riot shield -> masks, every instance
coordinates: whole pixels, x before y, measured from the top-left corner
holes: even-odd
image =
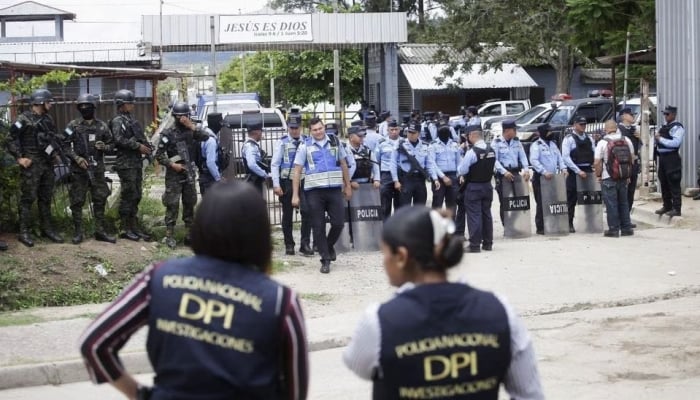
[[[379,189],[375,189],[371,183],[361,183],[359,189],[353,191],[353,195],[349,203],[350,233],[352,240],[354,250],[359,251],[376,251],[380,249],[379,244],[381,239],[381,235],[383,223],[383,218],[381,210],[381,203]]]
[[[343,214],[344,218],[344,226],[339,238],[334,247],[336,253],[344,253],[352,251],[352,242],[350,232],[350,227],[349,210],[348,203],[344,201],[345,205]],[[326,213],[326,234],[330,229],[330,219]]]
[[[578,176],[576,177],[577,183],[577,204],[574,219],[574,225],[577,232],[594,233],[602,233],[604,229],[603,220],[603,212],[601,186],[597,179],[593,173],[588,173],[585,179]]]
[[[545,234],[550,235],[565,235],[569,234],[568,213],[566,187],[566,177],[562,174],[558,174],[547,180],[544,176],[540,176],[541,199]]]
[[[236,178],[238,173],[237,168],[243,168],[237,166],[237,163],[240,159],[241,155],[239,153],[238,155],[232,154],[232,149],[236,148],[233,144],[235,139],[233,130],[229,126],[225,125],[221,129],[219,135],[219,143],[222,148],[223,149],[230,154],[231,161],[226,169],[222,172],[222,176],[228,180],[232,180]]]
[[[530,200],[528,183],[526,183],[521,175],[514,175],[514,180],[510,181],[504,178],[502,182],[502,197],[504,213],[504,236],[510,238],[522,238],[531,236]]]

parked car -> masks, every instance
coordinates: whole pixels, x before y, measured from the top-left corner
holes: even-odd
[[[225,94],[218,94],[216,97],[217,106],[215,110],[225,116],[229,114],[235,114],[240,113],[245,110],[260,110],[263,108],[259,102],[259,97],[257,93],[229,93]],[[197,119],[201,121],[205,127],[208,114],[214,112],[214,96],[208,95],[202,95],[198,97],[197,110]]]
[[[507,119],[514,118],[517,127],[519,128],[527,125],[541,123],[546,120],[549,116],[561,103],[561,101],[553,101],[551,102],[537,105],[515,116],[508,116],[495,118],[488,121],[484,124],[484,134],[486,138],[492,139],[501,136],[502,132],[502,121]]]
[[[482,123],[482,128],[484,128],[486,123],[493,118],[513,116],[521,113],[531,108],[530,99],[522,100],[511,100],[503,101],[499,99],[492,99],[477,106],[479,116]],[[458,119],[463,118],[460,116],[454,116],[450,118],[450,123],[455,123]]]

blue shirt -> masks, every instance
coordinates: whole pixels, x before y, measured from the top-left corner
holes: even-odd
[[[458,175],[467,175],[469,172],[471,166],[475,164],[478,160],[477,156],[473,149],[470,148],[458,166]],[[487,147],[485,142],[483,139],[476,142],[473,147],[477,147],[481,149],[486,149]]]
[[[460,148],[458,144],[449,138],[446,144],[439,140],[437,140],[430,144],[429,149],[429,162],[431,166],[432,176],[431,176],[433,180],[444,177],[447,172],[453,173],[457,171],[457,168],[460,162]]]
[[[350,179],[354,175],[357,166],[353,155],[349,149],[346,147],[350,145],[344,142],[340,145],[342,146],[345,152],[345,158],[348,168],[348,172]]]
[[[368,129],[367,128],[366,133],[364,140],[364,144],[371,149],[377,148],[376,147],[377,143],[382,139],[382,135],[381,135],[374,130],[372,129]]]
[[[469,118],[467,122],[467,126],[472,126],[476,125],[480,126],[482,125],[481,120],[479,116],[474,116],[470,118]]]
[[[217,182],[221,180],[221,175],[218,167],[216,163],[217,159],[217,141],[215,137],[210,136],[206,141],[201,144],[201,153],[202,157],[206,160],[206,166],[209,173],[213,178]]]
[[[393,140],[388,137],[378,143],[373,152],[376,156],[377,161],[381,172],[391,172],[391,161],[392,153],[396,150],[399,140],[399,138]]]
[[[518,168],[527,169],[529,166],[528,160],[521,142],[515,137],[509,141],[502,138],[493,139],[492,146],[496,156],[495,168],[498,173],[502,175],[509,169],[514,169]]]
[[[680,149],[685,132],[684,127],[677,125],[670,129],[669,135],[673,138],[669,139],[660,137],[658,142],[665,146],[671,148],[663,148],[657,147],[657,152],[660,153],[676,152],[679,147]]]
[[[530,146],[530,161],[534,170],[539,174],[552,173],[566,169],[566,166],[559,150],[555,142],[551,141],[548,143],[544,140],[540,138]]]
[[[562,143],[562,155],[565,165],[575,173],[575,174],[579,174],[582,170],[572,161],[570,153],[576,149],[576,142],[572,135],[577,135],[579,139],[584,139],[585,135],[590,139],[591,143],[592,152],[595,153],[595,142],[591,136],[585,133],[581,134],[575,133],[577,132],[573,132],[565,137]],[[590,164],[585,163],[580,166],[589,166]]]
[[[262,159],[259,144],[254,140],[249,138],[244,145],[243,150],[243,155],[249,170],[253,174],[263,178],[266,178],[270,175],[257,164],[262,161]]]
[[[428,161],[428,145],[419,140],[415,146],[407,140],[402,140],[397,144],[397,150],[392,153],[392,159],[390,171],[394,182],[398,182],[398,168],[405,172],[409,172],[413,169],[411,163],[406,155],[399,153],[398,146],[402,146],[406,149],[408,154],[412,154],[420,166],[425,169],[430,178],[433,175]]]

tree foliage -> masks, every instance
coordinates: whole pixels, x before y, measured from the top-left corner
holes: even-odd
[[[34,90],[40,88],[45,87],[50,83],[64,85],[66,85],[70,80],[81,76],[81,75],[72,70],[68,71],[54,70],[41,75],[39,75],[28,77],[24,75],[17,77],[13,80],[4,81],[0,82],[0,91],[6,91],[16,96],[22,96],[30,94]]]

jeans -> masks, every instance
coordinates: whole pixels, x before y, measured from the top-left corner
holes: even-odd
[[[601,188],[603,200],[606,207],[607,215],[607,221],[609,230],[613,232],[624,231],[628,231],[632,230],[627,195],[627,189],[628,181],[624,180],[616,181],[608,178],[603,180],[601,184]]]

